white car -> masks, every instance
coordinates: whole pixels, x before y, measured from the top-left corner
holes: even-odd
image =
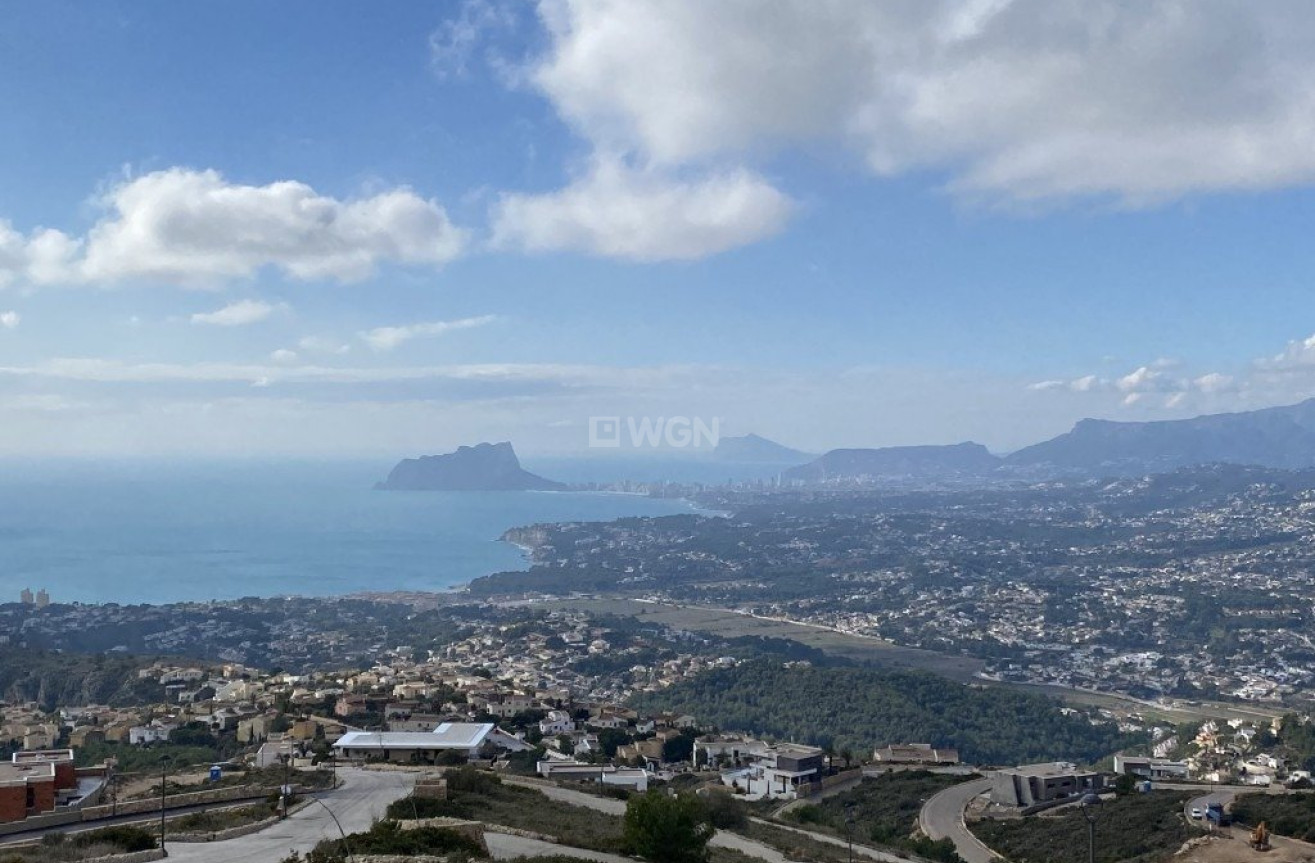
[[[1202,818],[1204,814],[1203,810],[1199,807],[1193,807],[1191,810],[1191,818],[1196,819]]]

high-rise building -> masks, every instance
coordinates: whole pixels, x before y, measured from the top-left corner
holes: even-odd
[[[50,604],[50,598],[48,592],[43,588],[36,593],[35,604],[37,608],[44,608]]]
[[[20,598],[21,603],[25,605],[32,605],[34,602],[33,592],[29,588],[25,588],[21,591]]]

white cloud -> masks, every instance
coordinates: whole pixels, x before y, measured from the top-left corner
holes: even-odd
[[[492,314],[449,321],[437,321],[398,326],[379,327],[360,333],[359,337],[376,351],[389,351],[414,338],[438,336],[455,330],[468,329],[486,325],[497,319]]]
[[[791,201],[759,176],[745,169],[706,173],[692,179],[679,179],[666,172],[630,168],[617,159],[597,158],[588,173],[560,191],[539,195],[514,194],[502,196],[493,213],[493,246],[537,252],[569,250],[637,261],[701,258],[764,239],[782,229],[791,211]]]
[[[268,266],[301,280],[326,279],[348,282],[368,278],[382,263],[439,266],[459,256],[465,247],[465,232],[453,226],[442,206],[403,187],[364,198],[343,200],[321,195],[303,182],[281,181],[261,186],[230,183],[216,171],[173,168],[131,179],[114,186],[96,202],[105,212],[84,237],[75,238],[56,230],[40,229],[27,237],[0,221],[0,282],[112,284],[132,278],[198,285],[251,277]]]
[[[339,340],[325,336],[305,336],[298,340],[297,346],[300,350],[310,353],[330,354],[341,355],[349,353],[351,349],[350,345]]]
[[[677,366],[621,367],[595,365],[495,363],[408,367],[335,367],[304,365],[213,363],[127,363],[113,359],[68,357],[26,366],[0,366],[0,375],[31,382],[48,381],[113,384],[172,384],[182,382],[201,384],[253,383],[264,380],[288,384],[369,385],[383,383],[432,382],[533,385],[546,389],[556,387],[575,392],[614,390],[635,394],[666,390],[688,392],[710,375],[732,380],[733,371],[713,366]]]
[[[21,315],[17,312],[10,310],[0,313],[0,328],[9,329],[15,329],[21,321]]]
[[[1147,366],[1142,366],[1127,375],[1120,378],[1115,382],[1116,388],[1123,392],[1132,393],[1161,390],[1167,381],[1162,373]]]
[[[30,282],[36,284],[45,284],[63,279],[68,276],[70,267],[78,249],[78,242],[55,230],[39,228],[30,235],[26,236],[14,229],[8,221],[0,218],[0,288],[16,282]]]
[[[446,21],[429,35],[431,66],[440,79],[465,77],[472,57],[482,39],[491,30],[510,27],[514,22],[514,17],[510,9],[489,0],[464,0],[456,15]]]
[[[270,360],[277,363],[286,363],[295,362],[298,358],[298,354],[294,351],[287,349],[277,349],[270,353]]]
[[[1205,393],[1213,393],[1225,391],[1233,384],[1234,377],[1215,372],[1211,372],[1197,378],[1192,382],[1196,388]]]
[[[962,194],[1017,201],[1109,196],[1135,206],[1202,192],[1280,188],[1315,181],[1315,57],[1309,52],[1315,21],[1305,4],[1289,0],[1265,3],[1127,2],[1120,0],[892,0],[873,4],[840,0],[781,0],[766,8],[750,0],[543,0],[538,7],[549,47],[528,69],[529,80],[551,100],[563,118],[602,152],[627,152],[648,167],[678,168],[731,160],[745,163],[777,150],[838,144],[862,159],[872,173],[885,176],[929,168],[948,174],[949,186]]]
[[[230,304],[212,312],[191,314],[190,320],[194,324],[199,324],[223,326],[241,326],[259,322],[268,318],[277,310],[287,306],[277,306],[258,300],[242,300]]]

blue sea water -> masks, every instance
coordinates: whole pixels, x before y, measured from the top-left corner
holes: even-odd
[[[54,602],[151,603],[277,595],[329,596],[364,591],[445,589],[493,572],[526,568],[522,551],[497,539],[507,528],[524,524],[692,512],[687,502],[618,494],[517,492],[409,493],[372,491],[372,484],[387,474],[389,463],[278,463],[173,464],[121,463],[0,464],[0,601],[17,601],[22,588],[46,589]]]

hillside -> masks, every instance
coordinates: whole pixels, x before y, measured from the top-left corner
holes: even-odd
[[[1185,466],[1212,463],[1228,463],[1290,469],[1315,466],[1315,399],[1297,404],[1246,412],[1205,415],[1189,419],[1151,422],[1122,422],[1088,419],[1078,422],[1071,431],[1052,439],[1024,448],[1007,457],[1006,464],[1022,467],[1045,467],[1058,470],[1112,474],[1166,471]]]
[[[78,654],[19,648],[2,648],[0,652],[0,699],[10,703],[35,702],[50,710],[57,706],[79,706],[88,704],[131,705],[163,700],[165,689],[155,680],[139,680],[138,670],[154,663],[152,658],[126,655]]]
[[[795,465],[804,463],[814,458],[812,454],[790,448],[776,442],[752,433],[744,436],[720,438],[713,453],[714,457],[721,461],[751,464],[774,464]]]
[[[883,744],[915,742],[958,748],[963,759],[969,763],[1002,765],[1053,760],[1092,762],[1137,742],[1137,738],[1120,733],[1113,724],[1092,725],[1085,717],[1064,714],[1058,701],[1002,688],[976,688],[927,673],[848,668],[791,667],[759,660],[733,668],[710,671],[657,692],[637,696],[635,706],[648,710],[674,710],[693,714],[702,723],[724,729],[866,753]]]
[[[531,491],[565,490],[564,484],[538,476],[523,469],[510,442],[482,443],[472,447],[463,446],[448,454],[405,459],[395,466],[385,481],[375,485],[378,490],[425,491]]]
[[[869,449],[841,449],[831,450],[813,461],[785,471],[785,480],[819,482],[842,480],[866,480],[884,478],[904,478],[925,479],[980,476],[991,472],[1000,464],[1000,460],[979,443],[966,442],[947,446],[910,446]]]

